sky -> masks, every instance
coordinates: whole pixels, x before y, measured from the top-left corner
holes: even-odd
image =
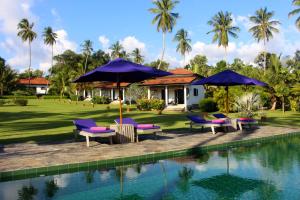
[[[159,59],[162,46],[162,34],[156,30],[156,26],[151,23],[154,16],[148,9],[153,7],[152,0],[88,0],[84,1],[64,0],[0,0],[0,54],[15,70],[24,71],[28,66],[28,44],[21,41],[17,36],[17,24],[23,18],[27,18],[30,22],[34,22],[34,30],[38,35],[37,39],[32,42],[32,68],[47,71],[51,65],[51,47],[44,44],[42,37],[43,28],[50,25],[58,35],[57,42],[54,47],[54,54],[59,54],[68,49],[79,53],[81,49],[80,45],[83,41],[88,39],[92,41],[95,50],[101,49],[108,52],[112,43],[120,41],[126,51],[131,51],[135,48],[141,48],[146,62]],[[264,49],[263,45],[256,42],[248,31],[251,26],[249,16],[253,15],[257,9],[265,7],[275,12],[274,19],[281,21],[279,34],[275,34],[273,39],[269,41],[266,47],[268,51],[285,55],[293,55],[296,50],[300,48],[300,32],[294,25],[296,17],[288,18],[288,14],[293,8],[290,0],[215,0],[211,1],[203,0],[181,0],[173,12],[178,12],[180,16],[172,33],[168,33],[166,39],[166,51],[165,60],[170,63],[171,68],[181,67],[184,63],[181,55],[176,52],[176,44],[173,40],[176,31],[182,28],[187,29],[192,42],[192,50],[187,57],[186,62],[198,54],[207,56],[209,63],[213,64],[226,57],[223,49],[212,43],[212,35],[206,34],[211,28],[206,22],[219,11],[228,11],[232,13],[234,26],[239,26],[241,30],[238,39],[230,38],[226,59],[230,62],[237,57],[248,63],[252,63],[257,54]]]

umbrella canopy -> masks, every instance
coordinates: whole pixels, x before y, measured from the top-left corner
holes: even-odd
[[[202,85],[207,84],[207,85],[226,86],[245,85],[252,85],[267,86],[267,84],[255,79],[247,77],[230,70],[225,70],[221,72],[211,76],[207,78],[202,79],[193,83],[193,85]]]
[[[103,81],[116,82],[116,83],[120,82],[133,83],[142,81],[148,79],[152,78],[165,76],[172,75],[172,73],[156,69],[156,68],[146,66],[138,64],[119,58],[114,60],[87,73],[75,80],[74,82],[86,82]]]
[[[254,179],[244,178],[228,174],[223,174],[215,176],[205,179],[198,180],[193,182],[193,185],[201,187],[210,190],[215,191],[218,195],[218,196],[223,198],[226,199],[235,199],[242,195],[243,194],[248,191],[250,191],[260,187],[266,187],[268,184],[263,181]]]
[[[119,91],[120,117],[120,124],[122,124],[122,109],[121,98],[120,83],[123,82],[130,83],[139,82],[148,79],[152,78],[165,76],[172,75],[172,73],[156,69],[156,68],[146,66],[138,64],[119,58],[118,58],[102,66],[100,66],[93,70],[83,75],[74,81],[75,83],[84,82],[106,81],[113,82],[117,82],[117,87]]]
[[[202,79],[193,83],[192,85],[208,85],[223,86],[227,87],[225,89],[227,94],[226,97],[226,111],[227,115],[229,111],[228,100],[228,86],[245,85],[250,85],[267,86],[267,84],[256,79],[250,78],[237,73],[231,70],[225,70],[221,72],[211,76],[207,78]]]

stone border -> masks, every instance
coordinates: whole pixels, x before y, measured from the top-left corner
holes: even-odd
[[[258,143],[267,143],[278,140],[278,139],[295,137],[300,136],[300,132],[293,132],[291,133],[283,134],[266,137],[243,140],[234,141],[221,144],[202,146],[180,150],[176,150],[164,152],[148,154],[137,156],[112,159],[95,161],[80,163],[75,163],[63,165],[59,165],[46,167],[25,169],[13,171],[0,172],[0,182],[10,181],[30,178],[68,173],[78,172],[86,170],[99,169],[104,169],[113,168],[119,166],[130,165],[140,163],[148,163],[153,162],[164,159],[173,158],[204,153],[209,151],[224,150],[237,147],[246,146],[252,145]]]

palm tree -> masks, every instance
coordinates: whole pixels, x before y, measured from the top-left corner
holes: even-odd
[[[292,3],[293,5],[299,7],[290,12],[288,16],[291,17],[295,15],[300,13],[300,0],[293,0]],[[296,23],[296,27],[300,30],[300,15],[296,20],[295,25]]]
[[[133,57],[133,59],[135,63],[142,64],[144,60],[144,56],[141,55],[141,52],[139,48],[135,48],[132,52],[131,54]]]
[[[212,30],[207,33],[207,34],[214,33],[214,35],[212,41],[213,43],[218,42],[218,47],[223,46],[225,50],[225,56],[226,58],[228,44],[229,42],[229,36],[236,38],[238,37],[237,32],[241,31],[240,30],[239,27],[233,26],[233,20],[232,15],[231,13],[226,11],[225,14],[223,11],[219,11],[211,20],[208,21],[208,25],[212,26],[213,28]]]
[[[37,37],[37,35],[33,30],[34,23],[29,23],[28,19],[24,18],[18,23],[17,29],[18,27],[19,32],[16,34],[21,38],[23,42],[27,42],[28,40],[29,48],[29,82],[29,87],[31,83],[30,78],[31,60],[31,44],[33,40]]]
[[[162,31],[162,33],[163,39],[162,37],[163,44],[161,57],[158,69],[160,69],[161,63],[163,61],[165,50],[165,36],[167,32],[172,32],[174,26],[175,26],[177,18],[178,18],[180,14],[172,12],[175,7],[175,5],[179,3],[179,1],[175,0],[176,1],[168,0],[155,0],[157,1],[152,1],[156,8],[152,8],[148,10],[155,15],[154,19],[152,20],[152,24],[158,23],[157,24],[157,30],[158,32]]]
[[[182,29],[180,29],[176,34],[173,40],[178,42],[177,48],[176,51],[181,53],[180,54],[183,56],[184,62],[185,65],[185,57],[186,53],[187,53],[191,52],[192,48],[190,44],[192,39],[188,38],[188,32],[186,30]]]
[[[51,63],[51,67],[53,67],[53,47],[56,42],[57,37],[57,33],[53,32],[52,28],[51,27],[48,27],[44,28],[43,36],[44,38],[44,43],[47,45],[51,45],[52,51]]]
[[[261,8],[255,12],[255,15],[249,18],[251,22],[255,24],[254,26],[249,29],[253,36],[258,42],[263,41],[264,47],[265,50],[266,48],[266,42],[268,42],[273,36],[273,32],[278,33],[279,31],[275,26],[280,24],[280,22],[275,20],[271,20],[274,15],[274,11],[269,12],[266,7],[265,9]],[[266,49],[264,52],[264,58],[265,56],[264,63],[264,72],[266,69]]]
[[[113,59],[120,58],[122,54],[123,50],[123,46],[121,45],[119,41],[115,42],[117,43],[112,44],[110,48],[108,49],[112,50],[111,55],[111,56]]]
[[[87,64],[88,58],[91,54],[93,51],[93,44],[91,40],[85,40],[81,45],[83,54],[85,55],[85,66],[84,71],[86,74],[87,70]]]

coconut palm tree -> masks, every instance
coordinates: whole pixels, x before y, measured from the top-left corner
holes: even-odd
[[[29,83],[29,87],[31,83],[30,78],[31,60],[31,44],[33,40],[37,37],[37,35],[33,30],[34,23],[30,23],[27,18],[24,18],[18,23],[17,28],[20,31],[16,34],[22,39],[23,42],[27,42],[28,40],[29,50]]]
[[[291,17],[295,15],[300,13],[300,0],[293,0],[292,3],[292,5],[297,7],[297,8],[290,12],[288,16]],[[300,15],[296,20],[295,25],[296,23],[296,27],[300,30]]]
[[[144,56],[141,55],[141,52],[139,48],[135,48],[132,52],[131,55],[133,56],[133,60],[135,63],[142,64],[144,60]]]
[[[258,42],[263,41],[264,47],[265,50],[266,48],[266,42],[267,42],[273,37],[273,33],[277,33],[280,31],[275,26],[280,24],[280,22],[276,20],[271,20],[274,15],[274,11],[269,12],[266,7],[265,9],[261,8],[255,12],[255,15],[249,18],[252,23],[254,23],[254,26],[249,29],[253,36]],[[264,63],[264,71],[266,71],[266,49],[264,52],[264,58],[265,56]]]
[[[113,59],[120,58],[122,55],[122,53],[124,49],[122,45],[121,45],[119,41],[115,42],[117,43],[112,44],[110,48],[109,48],[112,52],[111,51],[111,56]]]
[[[237,32],[241,31],[240,30],[239,27],[233,25],[233,20],[232,15],[231,13],[226,11],[226,12],[221,11],[216,14],[216,15],[212,17],[212,19],[208,21],[208,25],[212,26],[213,29],[206,34],[214,33],[212,41],[213,43],[218,42],[218,47],[223,46],[225,51],[225,56],[226,58],[228,43],[229,45],[229,36],[236,38],[238,37]]]
[[[83,55],[84,53],[85,59],[85,66],[84,70],[85,69],[84,71],[86,74],[87,70],[87,65],[88,57],[92,54],[93,50],[93,44],[91,40],[86,40],[81,44]]]
[[[48,27],[44,28],[43,36],[44,38],[44,43],[47,45],[51,45],[52,51],[51,63],[51,67],[53,67],[53,47],[56,42],[57,37],[57,33],[53,32],[52,28],[51,27]]]
[[[162,52],[160,62],[158,69],[160,69],[161,62],[163,61],[165,50],[165,36],[167,32],[172,32],[174,26],[175,26],[177,18],[179,17],[179,13],[174,13],[173,11],[175,7],[179,2],[180,1],[174,0],[176,1],[168,0],[157,0],[152,2],[156,8],[152,8],[148,10],[155,15],[154,19],[152,20],[152,24],[157,24],[157,30],[158,32],[162,31],[162,43],[163,41]]]
[[[180,29],[176,34],[173,40],[178,42],[178,44],[176,50],[178,52],[182,55],[184,60],[184,65],[185,63],[185,57],[186,53],[187,53],[191,52],[192,48],[190,44],[192,39],[188,38],[188,32],[186,30],[182,29]]]

